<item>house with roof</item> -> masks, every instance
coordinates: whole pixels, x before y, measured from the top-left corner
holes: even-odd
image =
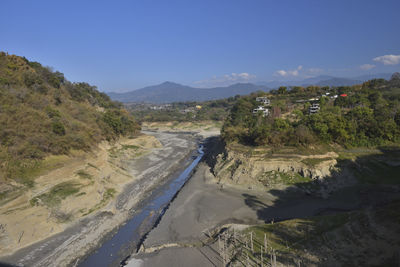
[[[270,100],[266,97],[257,97],[256,100],[258,102],[262,102],[260,103],[267,106],[270,105]]]
[[[256,115],[261,112],[262,112],[262,116],[265,117],[267,117],[269,114],[269,109],[263,106],[259,106],[255,109],[253,109],[253,114]]]
[[[309,114],[312,115],[310,114],[315,114],[319,112],[320,108],[320,107],[319,103],[313,103],[309,108]]]

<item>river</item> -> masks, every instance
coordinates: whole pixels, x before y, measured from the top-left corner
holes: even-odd
[[[140,202],[136,211],[133,212],[132,218],[123,225],[118,230],[111,238],[106,241],[96,250],[81,262],[78,266],[84,267],[95,266],[123,266],[132,253],[136,252],[142,241],[150,230],[155,227],[168,207],[171,202],[189,178],[193,170],[203,157],[203,146],[201,145],[198,150],[192,163],[182,172],[175,178],[171,179],[163,185],[152,191],[149,197]]]

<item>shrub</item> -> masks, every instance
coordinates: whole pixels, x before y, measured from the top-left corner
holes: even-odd
[[[47,106],[45,110],[47,114],[49,117],[50,118],[59,118],[61,117],[61,113],[57,110],[52,108],[49,106]]]
[[[65,128],[63,124],[59,121],[55,121],[53,122],[52,123],[52,130],[55,134],[60,135],[65,135]]]

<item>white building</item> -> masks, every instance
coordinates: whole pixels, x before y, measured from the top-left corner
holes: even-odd
[[[309,108],[309,114],[313,114],[318,113],[320,109],[320,105],[317,103],[313,103]]]
[[[262,116],[265,117],[269,115],[269,109],[265,107],[261,106],[259,106],[255,109],[253,109],[253,114],[255,115],[259,113],[260,112],[262,112]]]
[[[257,96],[256,101],[260,102],[264,105],[270,105],[270,100],[266,97],[258,97]]]

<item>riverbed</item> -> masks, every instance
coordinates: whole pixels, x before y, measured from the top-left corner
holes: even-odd
[[[193,170],[202,158],[203,154],[203,147],[201,144],[196,153],[193,153],[191,164],[178,175],[170,180],[168,182],[152,191],[150,196],[142,201],[137,206],[137,211],[134,212],[132,218],[118,230],[116,234],[110,239],[105,242],[97,249],[80,263],[78,266],[85,267],[117,266],[123,264],[128,260],[130,255],[140,246],[146,235],[157,223],[161,218],[173,198],[177,195],[179,191],[189,178]]]
[[[189,133],[144,132],[155,137],[161,142],[162,147],[154,149],[149,153],[138,158],[133,159],[129,167],[129,171],[135,177],[135,181],[125,186],[123,190],[107,208],[96,213],[87,216],[71,224],[65,231],[23,248],[11,255],[1,257],[0,262],[23,266],[68,266],[77,264],[101,244],[112,237],[122,225],[126,223],[136,212],[140,212],[141,202],[151,196],[152,192],[180,173],[193,161],[193,152],[197,150],[199,136]]]

